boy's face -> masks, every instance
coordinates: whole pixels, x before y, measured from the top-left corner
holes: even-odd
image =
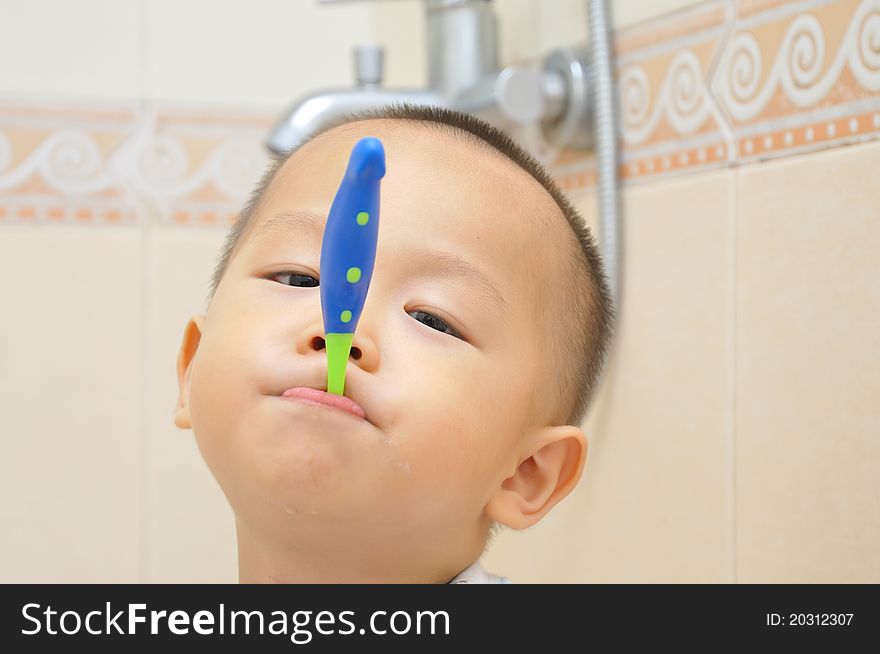
[[[424,553],[475,537],[475,525],[488,526],[482,509],[519,464],[518,440],[536,426],[549,424],[546,408],[553,403],[552,344],[547,339],[566,245],[555,203],[532,178],[508,161],[434,131],[381,121],[363,121],[339,127],[309,143],[288,160],[267,190],[253,223],[227,269],[205,317],[196,317],[200,334],[181,393],[201,451],[242,522],[293,545],[322,542],[328,528],[363,540],[335,545],[389,557],[416,546]],[[378,246],[372,282],[355,335],[344,392],[363,407],[367,419],[280,396],[297,385],[326,389],[327,365],[318,279],[323,226],[354,144],[365,135],[382,138],[388,171],[381,185]],[[465,266],[481,270],[501,296],[496,300],[464,271]],[[426,252],[462,259],[462,266],[434,262]],[[443,331],[444,327],[421,311],[434,315],[459,332],[464,340]],[[317,227],[297,218],[305,211],[319,217]],[[261,232],[261,228],[281,215],[290,219]]]

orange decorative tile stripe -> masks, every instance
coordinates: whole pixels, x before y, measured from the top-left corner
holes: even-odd
[[[644,182],[670,174],[681,174],[719,167],[746,165],[764,160],[859,142],[880,137],[880,2],[876,0],[740,0],[736,2],[709,1],[623,30],[617,45],[617,73],[620,113],[622,180]],[[579,159],[567,150],[553,166],[558,179],[571,187],[573,170],[595,168],[594,153],[586,153]]]

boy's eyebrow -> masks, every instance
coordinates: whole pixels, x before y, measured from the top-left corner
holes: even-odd
[[[500,290],[487,273],[474,264],[453,253],[426,248],[417,248],[411,252],[411,257],[417,262],[422,270],[433,269],[444,274],[444,276],[456,276],[471,282],[485,299],[491,302],[501,311],[508,311],[508,305]],[[322,236],[326,222],[326,216],[306,209],[302,209],[279,214],[267,220],[256,228],[250,241],[254,242],[264,239],[274,233],[283,233],[296,229],[300,234],[305,232],[318,238]]]
[[[456,276],[464,279],[474,284],[483,297],[494,304],[499,311],[507,311],[509,306],[497,286],[487,274],[481,268],[453,253],[425,248],[418,248],[413,250],[411,256],[418,264],[421,269],[428,269],[432,268],[446,276]]]
[[[326,222],[326,216],[306,209],[302,209],[279,214],[265,221],[256,228],[251,238],[252,243],[263,240],[273,233],[284,233],[295,229],[301,232],[306,232],[318,236],[322,236]]]

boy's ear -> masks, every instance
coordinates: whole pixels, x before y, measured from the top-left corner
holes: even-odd
[[[501,486],[486,506],[485,511],[488,517],[497,522],[518,530],[532,526],[573,490],[580,478],[585,464],[589,442],[581,429],[571,425],[543,427],[523,439],[531,451],[518,465],[513,475],[503,481]]]
[[[205,316],[201,314],[197,314],[188,321],[184,331],[182,343],[177,358],[177,372],[179,387],[179,395],[174,417],[174,424],[178,427],[184,429],[192,429],[190,418],[188,402],[191,370],[194,357],[200,342]]]

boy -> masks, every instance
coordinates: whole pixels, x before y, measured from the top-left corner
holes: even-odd
[[[174,424],[194,431],[200,450],[235,512],[240,582],[355,583],[486,583],[506,580],[484,572],[479,560],[496,525],[522,530],[536,523],[574,488],[581,476],[589,444],[579,425],[591,400],[611,336],[613,312],[593,237],[544,169],[502,133],[476,118],[448,110],[404,105],[363,112],[328,127],[272,166],[231,230],[215,272],[206,313],[193,316],[186,325],[177,364],[180,393]],[[345,383],[345,406],[338,409],[306,400],[310,389],[326,390],[327,367],[318,276],[323,226],[354,144],[365,135],[382,139],[388,169],[381,185],[378,245],[372,281],[352,345]]]

